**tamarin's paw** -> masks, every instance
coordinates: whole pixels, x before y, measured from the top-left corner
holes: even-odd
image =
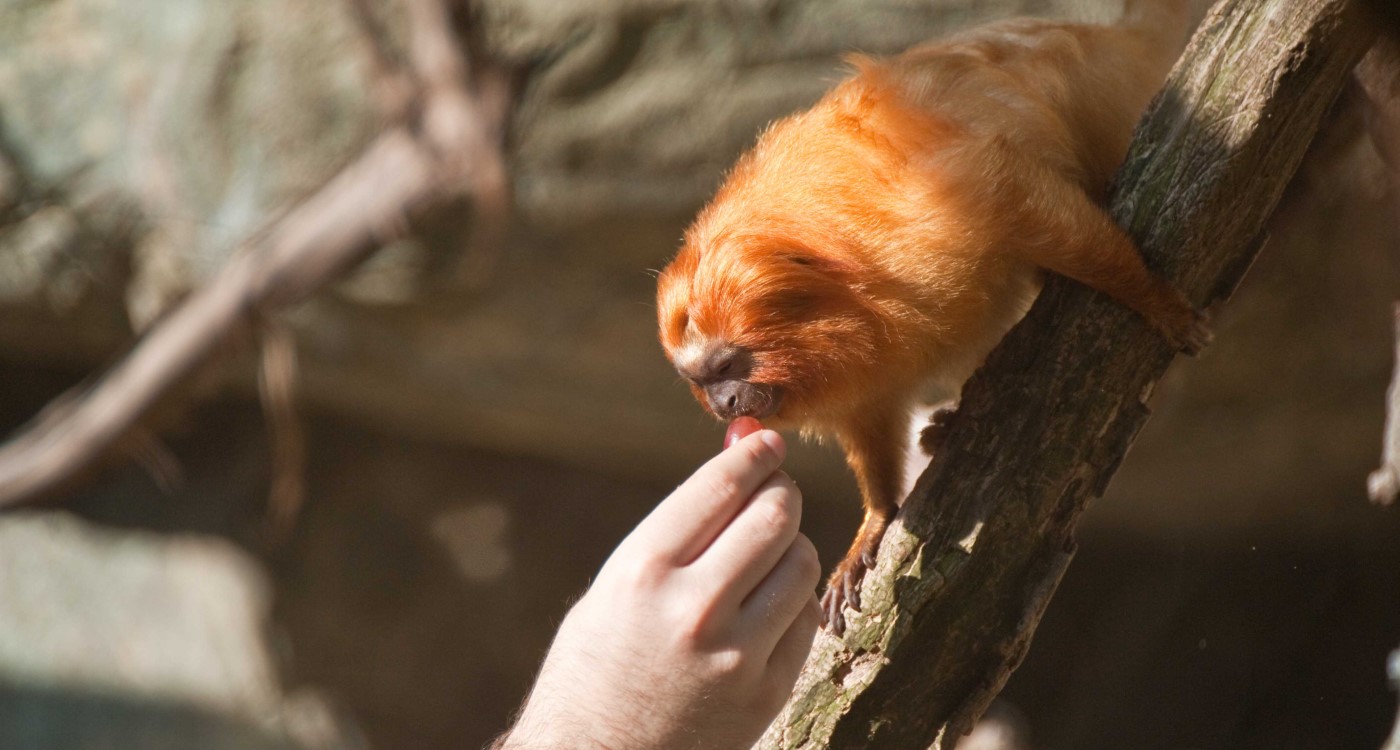
[[[879,545],[883,537],[883,524],[880,533],[866,533],[836,567],[828,581],[821,603],[823,623],[838,637],[844,634],[846,625],[843,608],[848,605],[854,610],[859,611],[861,606],[860,587],[866,572],[874,568]]]
[[[1210,343],[1213,338],[1207,316],[1195,308],[1182,292],[1164,278],[1156,276],[1153,290],[1136,304],[1130,305],[1139,311],[1152,327],[1159,331],[1176,350],[1191,355],[1196,355]]]
[[[844,634],[846,626],[844,607],[848,605],[854,610],[859,610],[860,606],[859,586],[869,566],[863,555],[847,555],[836,567],[829,579],[820,603],[822,612],[822,624],[838,637]]]
[[[1196,355],[1212,342],[1213,336],[1207,316],[1191,308],[1189,317],[1179,327],[1168,335],[1168,339],[1177,350],[1192,356]]]
[[[957,405],[936,408],[930,415],[928,425],[923,428],[920,434],[919,445],[925,454],[931,456],[940,450],[946,441],[953,419],[957,412]]]

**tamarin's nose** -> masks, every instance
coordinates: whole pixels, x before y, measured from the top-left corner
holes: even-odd
[[[720,344],[707,347],[697,358],[689,362],[678,362],[677,366],[683,375],[701,387],[706,387],[718,383],[745,379],[751,374],[753,362],[752,355],[744,348],[732,345]]]
[[[740,380],[726,380],[713,383],[705,387],[706,396],[711,409],[719,418],[730,419],[743,415],[740,407],[741,401],[747,407],[752,400],[747,391],[752,389],[752,385]]]

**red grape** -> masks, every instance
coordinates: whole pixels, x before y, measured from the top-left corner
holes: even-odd
[[[747,436],[756,432],[763,428],[762,424],[755,418],[745,416],[734,419],[729,423],[724,440],[724,447],[727,449]]]

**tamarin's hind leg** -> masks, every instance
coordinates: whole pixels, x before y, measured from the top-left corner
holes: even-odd
[[[874,567],[879,544],[898,507],[897,502],[871,503],[869,499],[882,495],[868,490],[865,476],[857,469],[857,476],[862,478],[862,490],[866,500],[866,512],[860,528],[848,552],[832,573],[822,600],[823,621],[838,635],[844,632],[845,623],[842,608],[847,603],[857,611],[860,607],[859,586],[866,571]],[[941,448],[958,407],[954,404],[935,409],[929,417],[929,424],[921,431],[920,446],[930,456]],[[890,425],[888,434],[903,434],[902,429]],[[897,498],[898,489],[891,489],[883,497]],[[857,455],[853,450],[849,459],[855,469]],[[900,477],[896,470],[892,472],[898,488]],[[884,455],[902,455],[902,450],[897,449]]]
[[[824,622],[837,635],[845,631],[843,608],[848,602],[854,610],[860,607],[859,587],[866,571],[874,566],[878,548],[887,527],[897,511],[903,471],[908,414],[905,402],[893,402],[861,411],[857,422],[840,431],[840,439],[861,491],[865,514],[859,530],[846,555],[834,568],[821,601]]]
[[[836,635],[841,635],[845,629],[844,607],[848,604],[854,609],[860,610],[860,596],[859,587],[866,572],[874,567],[876,553],[885,531],[897,510],[896,504],[885,508],[875,509],[867,507],[863,522],[849,550],[833,571],[821,600],[822,620]]]
[[[1024,242],[1015,243],[1025,260],[1090,286],[1136,311],[1177,349],[1195,355],[1212,340],[1206,320],[1174,285],[1147,269],[1135,244],[1079,186],[1048,170],[1027,166],[1034,174],[1027,180],[1025,174],[1017,183],[1027,194],[1018,195],[1014,209]]]

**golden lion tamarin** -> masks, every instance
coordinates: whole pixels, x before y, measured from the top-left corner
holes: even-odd
[[[1100,207],[1112,175],[1124,156],[1134,124],[1161,83],[1184,37],[1184,2],[1168,1],[1141,9],[1116,27],[1021,19],[996,23],[883,60],[853,57],[854,72],[807,111],[777,121],[763,133],[685,234],[683,247],[658,280],[660,338],[667,355],[703,405],[719,418],[754,417],[840,441],[863,495],[865,519],[847,556],[835,567],[822,602],[827,623],[843,629],[842,605],[859,606],[856,589],[900,500],[910,415],[924,393],[954,394],[1006,331],[1024,314],[1041,285],[1042,269],[1059,273],[1104,292],[1137,312],[1176,347],[1193,353],[1209,340],[1203,318],[1173,286],[1148,271],[1134,245]]]

